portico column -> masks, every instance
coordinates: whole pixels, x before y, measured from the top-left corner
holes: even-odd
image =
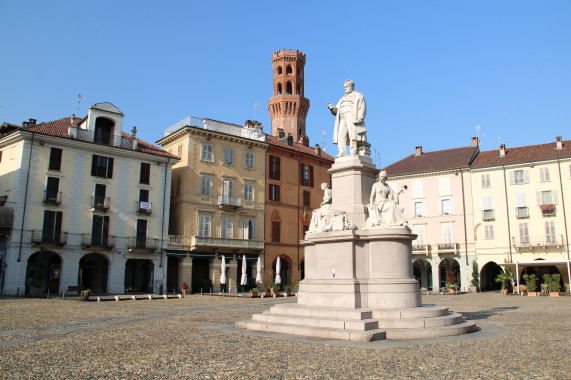
[[[192,283],[192,272],[193,258],[187,257],[180,259],[178,270],[179,271],[178,276],[178,288],[182,288],[183,283],[186,283],[190,287]]]
[[[437,293],[440,289],[439,282],[440,284],[439,271],[439,266],[440,262],[436,260],[435,260],[431,263],[432,265],[432,291]]]

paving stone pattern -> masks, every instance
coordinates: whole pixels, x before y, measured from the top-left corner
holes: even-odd
[[[571,298],[504,296],[497,293],[484,293],[453,296],[423,296],[423,303],[443,305],[475,321],[482,330],[466,336],[414,342],[379,342],[354,344],[269,334],[254,334],[233,328],[233,323],[265,310],[276,302],[295,302],[295,299],[257,299],[199,296],[188,296],[184,299],[95,302],[6,298],[0,300],[0,377],[8,379],[72,378],[87,379],[105,378],[140,379],[163,378],[252,379],[349,379],[422,378],[455,379],[483,378],[488,379],[571,379]]]

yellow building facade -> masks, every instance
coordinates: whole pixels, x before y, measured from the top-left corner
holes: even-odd
[[[180,161],[173,167],[168,254],[168,291],[178,290],[187,285],[191,292],[229,291],[244,290],[257,286],[255,282],[259,261],[263,273],[264,233],[265,168],[266,137],[259,123],[247,122],[245,127],[208,119],[189,117],[166,130],[164,138],[157,142],[166,150],[180,157]],[[241,285],[244,259],[246,263],[246,285]],[[220,278],[224,260],[226,283],[221,285]]]

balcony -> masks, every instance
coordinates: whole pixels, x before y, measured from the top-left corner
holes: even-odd
[[[459,248],[459,244],[457,243],[441,243],[437,245],[438,249],[438,253],[439,255],[452,254],[458,254]]]
[[[543,216],[555,216],[556,214],[556,208],[554,204],[543,204],[539,206]]]
[[[13,227],[14,216],[13,215],[13,211],[12,207],[8,207],[0,206],[0,231],[10,231]]]
[[[102,249],[109,250],[115,247],[116,236],[99,236],[85,233],[81,235],[81,245],[83,249],[98,249],[98,248]]]
[[[415,255],[419,255],[430,256],[431,246],[429,245],[423,244],[419,244],[417,245],[413,244],[412,247],[412,254]]]
[[[264,249],[264,242],[262,241],[242,239],[226,238],[205,237],[197,236],[192,236],[191,244],[193,248],[197,247],[208,248],[229,248],[233,249],[256,250],[260,250]]]
[[[512,237],[512,243],[518,252],[523,249],[529,250],[540,249],[546,250],[548,248],[554,247],[558,249],[565,245],[565,240],[563,235],[559,236],[553,235],[539,235],[537,236],[526,236]]]
[[[138,201],[137,203],[136,201],[137,214],[150,215],[152,212],[152,203],[150,202],[144,202]]]
[[[101,211],[106,212],[110,207],[110,199],[109,197],[99,196],[92,196],[92,200],[91,203],[92,207],[92,211],[98,210]]]
[[[487,221],[494,220],[495,218],[495,214],[493,209],[488,209],[486,210],[482,210],[482,219],[483,221]]]
[[[180,235],[169,235],[168,238],[168,242],[169,246],[180,246],[178,247],[185,246],[190,246],[191,244],[191,238],[186,236]]]
[[[242,206],[242,198],[238,198],[226,196],[218,196],[218,204],[219,208],[234,208],[234,209]]]
[[[128,245],[128,249],[130,252],[137,251],[148,252],[157,250],[159,247],[159,238],[150,238],[133,236],[129,238]]]
[[[77,140],[92,142],[98,144],[119,147],[129,149],[135,149],[136,144],[134,144],[132,140],[128,138],[120,136],[110,136],[107,138],[97,137],[94,131],[87,130],[81,129],[77,129]]]
[[[64,246],[67,244],[68,232],[45,232],[42,230],[32,230],[32,234],[31,243],[37,245],[49,245]]]
[[[519,218],[528,218],[529,216],[529,211],[528,207],[516,207],[516,217]]]
[[[61,197],[62,193],[60,192],[44,191],[44,197],[43,202],[44,204],[48,204],[59,205],[61,202]]]

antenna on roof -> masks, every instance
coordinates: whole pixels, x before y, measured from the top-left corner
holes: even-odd
[[[497,140],[499,145],[503,144],[502,143],[501,137],[499,136],[497,136]]]
[[[322,129],[320,129],[320,131],[322,135],[322,139],[321,150],[324,152],[326,152],[325,140],[325,136],[326,132]]]
[[[379,167],[380,167],[381,161],[381,157],[379,152],[375,149],[373,149],[373,160],[376,166]]]
[[[478,139],[478,144],[480,145],[484,145],[484,141],[482,139],[483,136],[485,136],[485,134],[480,133],[481,127],[478,125],[476,125],[475,128],[477,133]]]
[[[86,98],[81,95],[83,94],[79,94],[78,97],[76,112],[76,115],[80,114],[79,113],[79,109],[80,103],[82,99],[84,99]]]
[[[254,106],[254,121],[256,121],[257,109],[257,108],[261,106],[260,105],[259,103],[255,103]]]

